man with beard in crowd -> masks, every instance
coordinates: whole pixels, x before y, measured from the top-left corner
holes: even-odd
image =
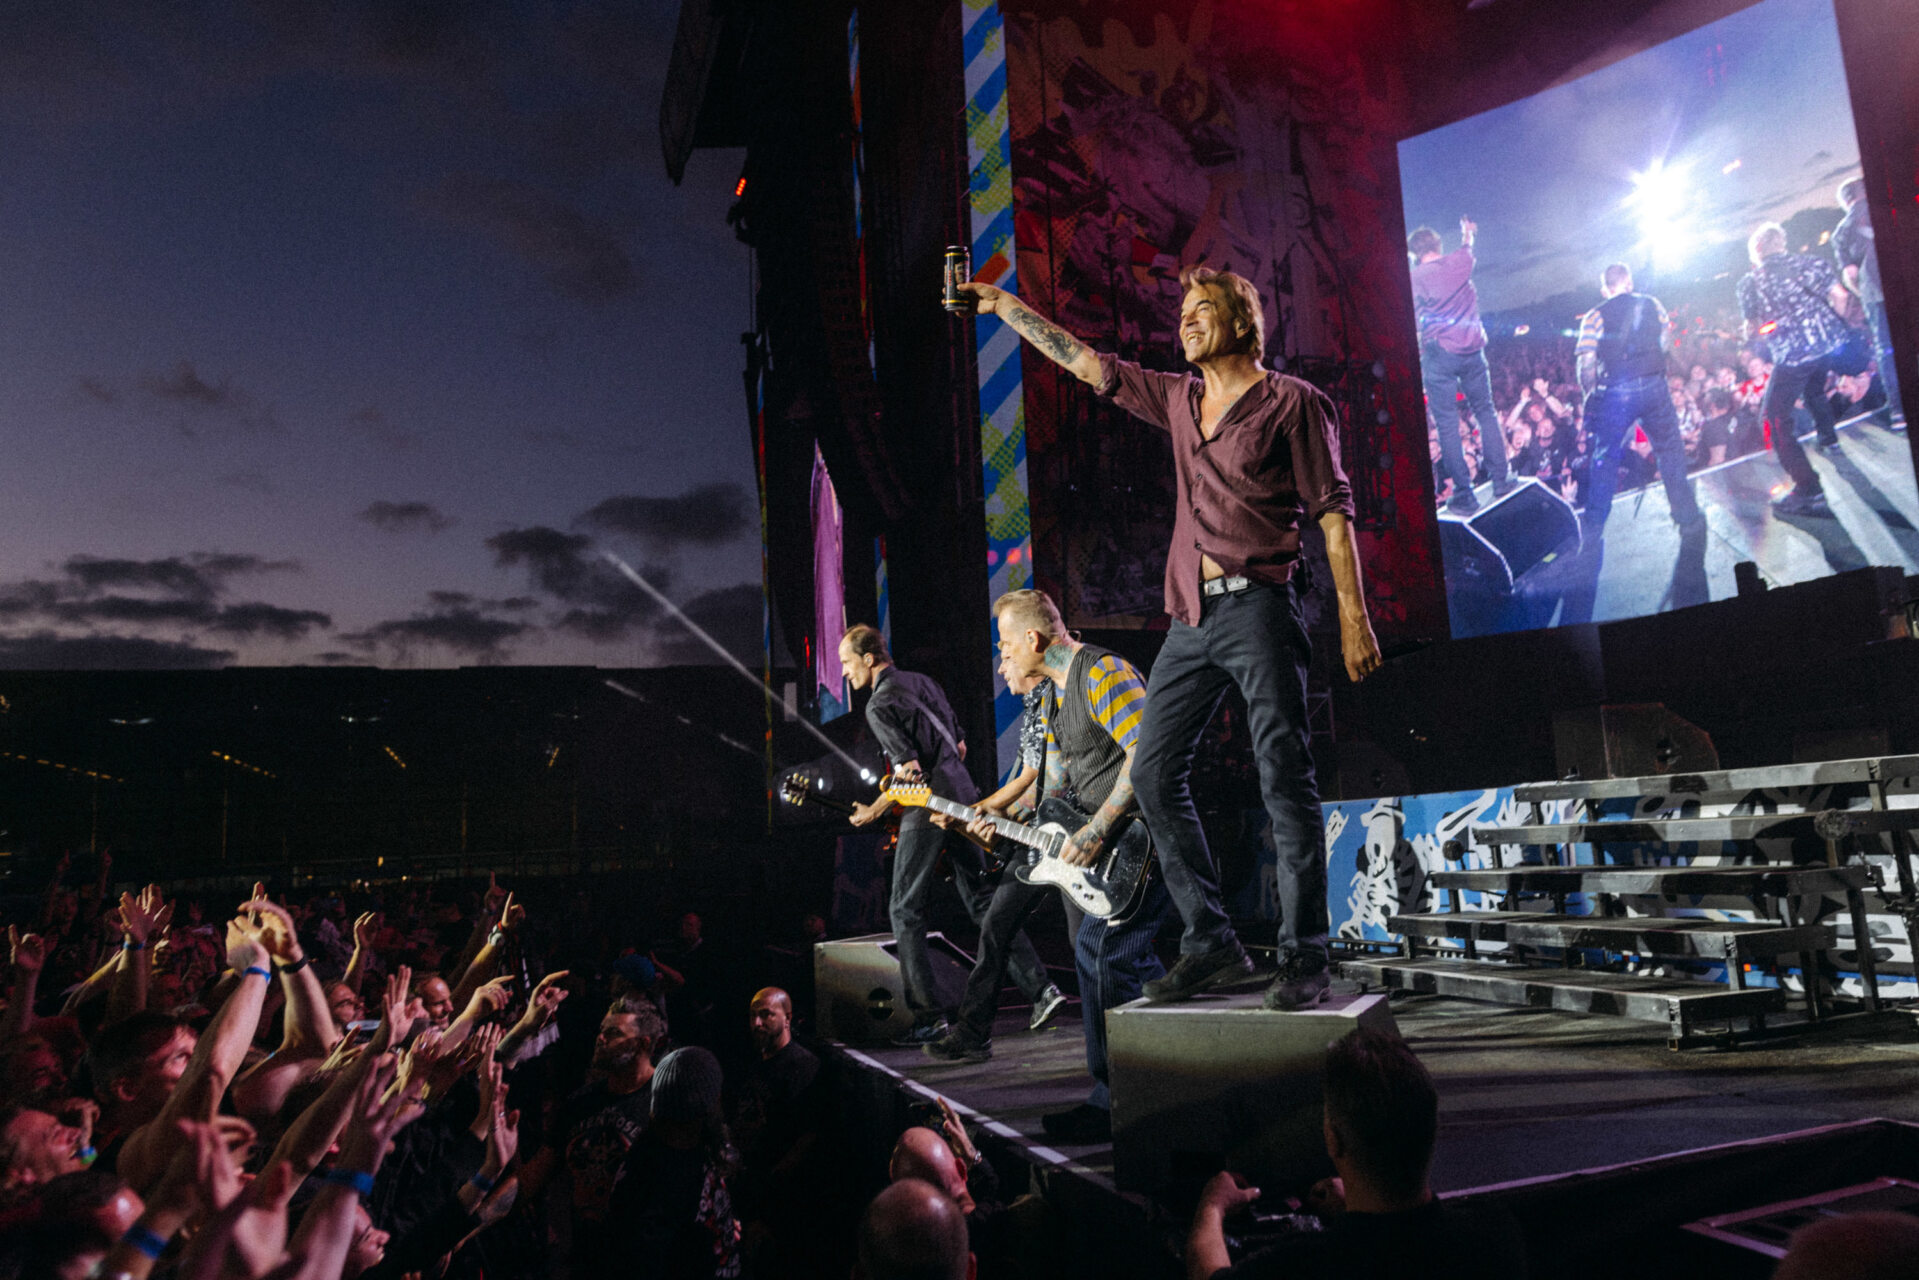
[[[521,1179],[523,1194],[536,1195],[563,1160],[570,1185],[573,1232],[572,1275],[587,1277],[606,1276],[610,1254],[619,1247],[622,1234],[607,1218],[618,1174],[632,1147],[649,1122],[655,1055],[666,1041],[667,1024],[651,1001],[628,995],[614,1001],[603,1018],[593,1052],[588,1083],[564,1103],[556,1117],[549,1143],[527,1163]]]
[[[741,1155],[735,1203],[745,1228],[748,1256],[756,1271],[765,1274],[815,1274],[817,1242],[810,1238],[807,1222],[817,1220],[821,1200],[815,1156],[824,1128],[816,1056],[792,1038],[792,1000],[783,989],[768,987],[751,997],[749,1031],[756,1056],[742,1073],[732,1100],[732,1129]]]

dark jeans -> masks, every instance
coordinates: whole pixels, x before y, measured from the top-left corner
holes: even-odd
[[[1483,456],[1489,479],[1499,483],[1510,475],[1504,437],[1493,402],[1488,363],[1483,350],[1460,356],[1431,345],[1421,347],[1420,356],[1423,386],[1437,431],[1446,472],[1454,481],[1456,498],[1472,491],[1472,474],[1465,461],[1459,430],[1458,396],[1463,393],[1480,431]]]
[[[1305,697],[1310,652],[1294,585],[1257,585],[1236,593],[1206,597],[1198,627],[1174,619],[1152,670],[1131,779],[1163,867],[1168,894],[1184,925],[1181,954],[1200,954],[1228,944],[1235,936],[1221,901],[1216,870],[1191,794],[1190,776],[1197,743],[1229,686],[1237,686],[1246,701],[1253,748],[1277,852],[1278,946],[1282,960],[1295,956],[1324,963],[1329,925],[1323,826],[1309,742]]]
[[[1033,911],[1043,904],[1048,895],[1058,893],[1052,886],[1022,884],[1008,871],[993,892],[983,919],[979,922],[980,938],[975,964],[970,973],[956,1022],[967,1034],[981,1041],[990,1040],[1001,990],[1014,946],[1026,938],[1022,928]]]
[[[1635,421],[1643,427],[1652,446],[1674,520],[1689,527],[1701,517],[1686,469],[1684,446],[1666,378],[1652,374],[1599,388],[1588,398],[1585,413],[1590,438],[1591,456],[1585,525],[1592,534],[1603,534],[1610,511],[1628,438]]]
[[[928,900],[938,880],[938,856],[947,843],[945,830],[930,823],[903,825],[895,854],[890,911],[906,1001],[917,1022],[930,1022],[947,1012],[939,1003],[926,942]],[[968,842],[958,838],[952,841],[949,860],[962,905],[976,923],[984,922],[989,902],[980,852]],[[1007,945],[1008,965],[1016,985],[1031,999],[1037,999],[1049,984],[1046,971],[1031,943],[1021,932]]]
[[[1873,336],[1880,380],[1887,397],[1891,416],[1904,417],[1904,409],[1900,396],[1897,369],[1897,356],[1891,344],[1886,304],[1882,301],[1866,304],[1866,311]]]
[[[1795,402],[1802,398],[1815,426],[1818,440],[1823,443],[1836,442],[1835,419],[1824,388],[1830,367],[1824,357],[1803,363],[1775,365],[1762,400],[1761,415],[1770,426],[1772,447],[1782,467],[1794,481],[1796,491],[1817,494],[1822,492],[1822,485],[1797,437],[1797,426],[1793,410]]]
[[[1087,1102],[1103,1109],[1111,1110],[1105,1017],[1107,1010],[1140,998],[1143,984],[1162,975],[1165,970],[1152,946],[1171,905],[1162,878],[1155,873],[1147,885],[1141,902],[1127,920],[1116,925],[1092,916],[1084,917],[1075,939],[1075,956],[1080,986],[1087,1069],[1096,1082]]]

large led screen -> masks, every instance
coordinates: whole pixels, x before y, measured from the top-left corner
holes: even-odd
[[[1741,561],[1775,587],[1871,564],[1919,570],[1919,496],[1895,393],[1848,87],[1830,0],[1769,0],[1553,89],[1400,143],[1408,249],[1435,495],[1455,637],[1640,616],[1733,596]]]

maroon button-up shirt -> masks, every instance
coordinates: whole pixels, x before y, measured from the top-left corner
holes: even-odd
[[[1248,390],[1221,417],[1209,441],[1199,429],[1203,381],[1197,375],[1151,371],[1110,354],[1101,354],[1101,393],[1127,412],[1170,432],[1179,498],[1165,578],[1166,612],[1188,625],[1199,625],[1202,611],[1201,556],[1207,553],[1226,573],[1275,584],[1288,580],[1299,558],[1301,517],[1315,521],[1329,512],[1354,513],[1350,486],[1339,460],[1336,413],[1327,397],[1307,382],[1274,372]]]

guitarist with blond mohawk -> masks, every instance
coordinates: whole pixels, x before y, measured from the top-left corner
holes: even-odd
[[[1057,686],[1045,723],[1045,760],[1037,786],[1048,796],[1069,795],[1092,816],[1064,844],[1059,857],[1071,865],[1090,868],[1126,822],[1137,821],[1131,774],[1146,688],[1138,670],[1117,654],[1071,638],[1051,597],[1038,590],[1017,590],[1000,597],[993,606],[1003,670],[1011,682],[1041,676]],[[1088,1068],[1096,1083],[1087,1101],[1072,1110],[1042,1117],[1047,1135],[1061,1142],[1088,1144],[1110,1140],[1111,1126],[1104,1015],[1106,1010],[1139,997],[1144,984],[1165,972],[1152,945],[1170,903],[1162,883],[1152,878],[1131,912],[1108,919],[1088,915],[1074,937]],[[1051,889],[1003,876],[981,925],[980,954],[954,1026],[923,1052],[948,1061],[981,1061],[991,1056],[990,1035],[1006,963],[1007,944]],[[989,817],[968,824],[968,836],[991,849],[999,836]]]

